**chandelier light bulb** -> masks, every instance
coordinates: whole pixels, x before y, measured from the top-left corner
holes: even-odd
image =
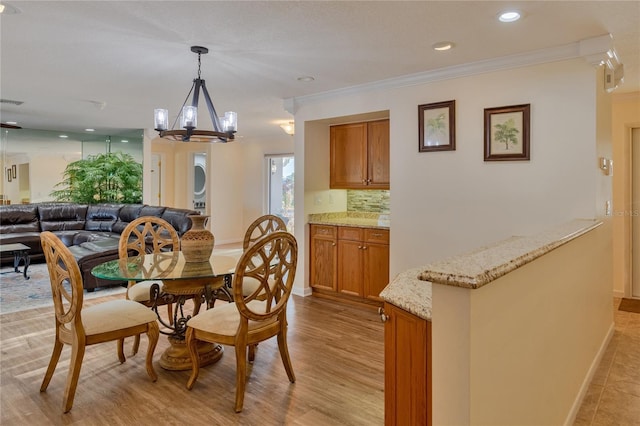
[[[197,107],[193,106],[184,106],[182,110],[181,127],[186,129],[193,128],[197,128]]]
[[[154,109],[154,127],[156,131],[162,131],[168,129],[168,109]]]
[[[236,132],[237,130],[237,113],[232,111],[227,111],[226,113],[225,111],[224,123],[223,127],[225,132]]]

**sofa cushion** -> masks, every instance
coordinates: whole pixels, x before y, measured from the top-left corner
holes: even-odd
[[[86,223],[84,229],[88,231],[104,231],[111,232],[113,226],[118,219],[120,210],[121,210],[122,206],[121,204],[98,204],[96,205],[90,205],[88,208],[86,218]]]
[[[86,242],[79,245],[86,249],[96,252],[105,252],[115,250],[117,251],[118,249],[119,240],[112,238],[104,238]]]
[[[82,230],[84,228],[87,210],[88,206],[83,204],[63,203],[44,203],[38,205],[38,212],[40,220],[40,226],[42,231]]]
[[[112,232],[116,233],[121,234],[127,225],[132,221],[139,217],[143,206],[142,204],[132,204],[128,205],[124,205],[120,210],[119,214],[118,219],[112,227]]]
[[[140,216],[150,216],[161,217],[164,212],[166,208],[167,207],[159,206],[150,206],[146,205],[142,207],[139,217]]]
[[[190,218],[186,217],[190,214],[199,214],[195,211],[184,209],[170,208],[166,208],[161,218],[165,220],[171,224],[180,236],[181,236],[193,226]]]
[[[108,260],[113,260],[118,258],[118,253],[117,244],[115,249],[108,249],[101,251],[96,251],[87,247],[83,247],[83,245],[75,245],[68,248],[75,258],[81,270],[90,272],[90,269],[86,270],[84,266],[90,263],[94,266]]]
[[[85,230],[76,232],[73,238],[72,245],[80,245],[86,242],[91,242],[103,240],[116,240],[116,245],[119,240],[119,234],[109,232],[95,231],[83,231]]]
[[[63,230],[61,231],[54,231],[54,233],[62,242],[66,247],[69,247],[75,244],[74,240],[78,234],[82,232],[81,230]]]
[[[40,228],[38,218],[38,210],[36,205],[6,205],[0,207],[0,234],[9,234],[25,232],[39,232]]]

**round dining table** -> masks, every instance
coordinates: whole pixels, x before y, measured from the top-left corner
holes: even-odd
[[[192,366],[188,349],[185,344],[186,325],[189,319],[197,314],[203,301],[206,308],[213,307],[215,301],[222,292],[226,301],[233,301],[230,292],[232,275],[243,252],[243,249],[214,249],[207,262],[186,262],[182,252],[176,251],[136,256],[108,261],[94,267],[91,272],[97,278],[138,283],[144,281],[163,281],[162,291],[155,297],[169,298],[175,305],[173,323],[163,320],[158,313],[158,320],[162,324],[161,333],[167,335],[170,345],[162,354],[160,364],[163,369],[176,371],[191,370]],[[223,353],[222,345],[200,342],[198,348],[201,367],[218,361]],[[185,313],[184,303],[191,298],[195,302],[192,314]]]

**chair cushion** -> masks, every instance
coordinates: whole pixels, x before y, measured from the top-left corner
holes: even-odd
[[[88,307],[82,309],[81,313],[86,335],[94,335],[127,328],[152,322],[157,320],[156,314],[151,310],[140,303],[129,300],[113,300]]]
[[[187,326],[210,333],[226,336],[234,336],[238,329],[241,316],[234,302],[229,304],[218,306],[200,313],[192,318],[187,322]],[[268,320],[264,321],[249,321],[248,326],[249,331],[255,331],[266,326],[273,324],[277,321],[277,316],[275,315]],[[246,304],[253,312],[265,312],[266,302],[254,300]]]
[[[242,286],[243,294],[245,297],[250,295],[260,286],[260,282],[256,279],[252,277],[244,277]],[[269,279],[268,281],[270,289],[273,290],[275,284],[275,280]],[[266,295],[263,289],[259,295]]]
[[[128,289],[128,299],[138,302],[146,302],[150,301],[150,289],[152,285],[158,283],[161,291],[163,287],[162,281],[142,281],[137,283]]]

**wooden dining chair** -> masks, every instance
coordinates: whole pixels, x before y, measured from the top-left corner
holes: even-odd
[[[152,216],[142,216],[129,223],[121,233],[119,243],[119,258],[124,259],[130,256],[142,256],[146,254],[180,250],[180,241],[177,232],[170,223],[161,218]],[[173,324],[173,312],[172,307],[173,297],[162,293],[163,285],[162,281],[156,280],[138,281],[129,281],[126,294],[126,298],[142,304],[153,309],[157,313],[158,306],[167,305],[169,324]],[[136,336],[133,347],[133,354],[137,353],[141,336]],[[120,341],[118,350],[123,351],[124,341]]]
[[[287,344],[287,331],[286,308],[292,290],[297,264],[297,242],[292,234],[282,231],[277,231],[265,236],[244,252],[237,265],[233,279],[234,302],[207,310],[193,317],[187,322],[186,341],[192,362],[192,372],[187,384],[187,389],[192,389],[199,374],[199,357],[197,349],[197,341],[213,342],[235,347],[236,361],[236,387],[235,412],[242,411],[246,384],[247,366],[247,358],[254,359],[247,352],[258,343],[276,336],[281,357],[290,382],[294,384],[295,378]],[[243,290],[243,284],[248,279],[258,281],[261,285],[247,296]],[[262,301],[257,298],[262,293],[268,295]]]
[[[258,218],[251,223],[245,232],[243,243],[243,250],[246,250],[267,234],[278,231],[287,231],[285,222],[278,216],[267,214]]]
[[[159,329],[155,313],[138,303],[128,300],[114,300],[86,307],[83,306],[83,286],[81,274],[77,262],[69,250],[56,235],[48,231],[40,233],[41,242],[49,273],[54,305],[56,329],[53,352],[39,391],[44,392],[47,388],[55,371],[64,344],[72,346],[70,365],[63,400],[63,409],[66,414],[72,407],[86,346],[120,339],[146,333],[149,341],[146,358],[146,371],[155,383],[157,377],[152,364],[153,354],[159,338]],[[126,360],[123,354],[118,353],[121,364]]]
[[[285,222],[278,216],[267,214],[258,218],[251,223],[245,232],[243,243],[243,251],[247,250],[259,240],[269,234],[278,231],[287,231]],[[259,285],[259,283],[252,280],[245,280],[243,289],[244,295],[251,294]]]

